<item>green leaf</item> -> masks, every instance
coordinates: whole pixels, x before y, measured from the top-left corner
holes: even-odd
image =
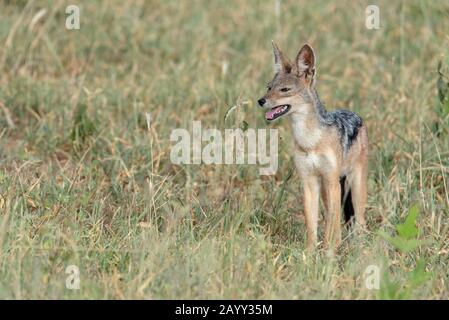
[[[404,286],[400,284],[400,283],[392,281],[388,275],[389,274],[385,274],[382,280],[381,285],[379,292],[379,298],[382,300],[399,300],[408,299],[409,297],[409,291],[402,287]]]
[[[397,249],[404,253],[407,253],[412,251],[418,247],[423,244],[423,242],[416,239],[406,239],[402,237],[398,236],[392,237],[387,234],[384,232],[380,232],[379,234],[392,245]]]
[[[418,235],[418,230],[416,226],[416,221],[419,211],[418,207],[415,204],[409,211],[408,215],[404,224],[400,224],[396,226],[396,229],[400,237],[407,239],[411,239],[417,237]]]
[[[241,130],[242,128],[243,132],[246,132],[249,126],[247,122],[243,120],[241,126]]]
[[[425,269],[426,263],[424,259],[419,259],[415,268],[410,275],[409,281],[411,285],[415,287],[420,285],[430,278],[432,276],[428,273],[427,273]]]

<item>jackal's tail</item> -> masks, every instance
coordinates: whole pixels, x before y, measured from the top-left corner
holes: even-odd
[[[343,209],[345,221],[345,224],[348,225],[352,224],[353,219],[354,215],[354,209],[352,201],[351,190],[348,184],[344,183],[346,182],[346,177],[342,177],[340,180],[341,192],[341,201]]]

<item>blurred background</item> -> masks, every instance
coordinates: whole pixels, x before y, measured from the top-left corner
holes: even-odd
[[[15,1],[2,0],[0,10],[0,298],[337,298],[448,298],[449,150],[448,53],[449,5],[447,1],[251,1]],[[304,229],[300,182],[291,162],[291,139],[286,119],[268,125],[256,104],[273,75],[271,40],[275,41],[291,59],[305,42],[312,44],[317,55],[317,89],[327,109],[346,108],[361,114],[369,128],[370,148],[369,208],[367,213],[370,232],[357,236],[346,232],[340,254],[334,258],[304,256]],[[259,176],[257,165],[173,165],[170,161],[170,132],[177,127],[191,130],[192,120],[201,120],[204,128],[278,128],[280,168],[275,176]],[[384,239],[378,230],[395,235],[396,225],[403,222],[413,205],[419,207],[418,227],[420,240],[428,241],[408,251]],[[365,288],[364,269],[373,263],[383,271],[380,290]],[[66,6],[76,4],[80,10],[80,30],[66,29]],[[65,269],[71,264],[80,267],[80,290],[67,289]],[[380,29],[367,29],[365,7],[373,4],[380,8]],[[224,121],[225,112],[235,105],[231,116]],[[151,125],[148,129],[145,113],[151,113]]]

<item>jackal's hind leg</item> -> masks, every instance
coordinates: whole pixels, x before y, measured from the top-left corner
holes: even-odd
[[[366,225],[365,215],[365,211],[367,198],[367,169],[366,165],[362,164],[355,168],[352,176],[351,183],[351,193],[355,216],[355,220],[357,224],[363,227]]]

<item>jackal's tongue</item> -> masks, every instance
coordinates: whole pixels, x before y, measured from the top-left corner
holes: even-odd
[[[287,107],[283,106],[280,106],[273,108],[266,112],[265,116],[267,120],[273,120],[277,114],[278,114],[282,113],[285,109]]]

